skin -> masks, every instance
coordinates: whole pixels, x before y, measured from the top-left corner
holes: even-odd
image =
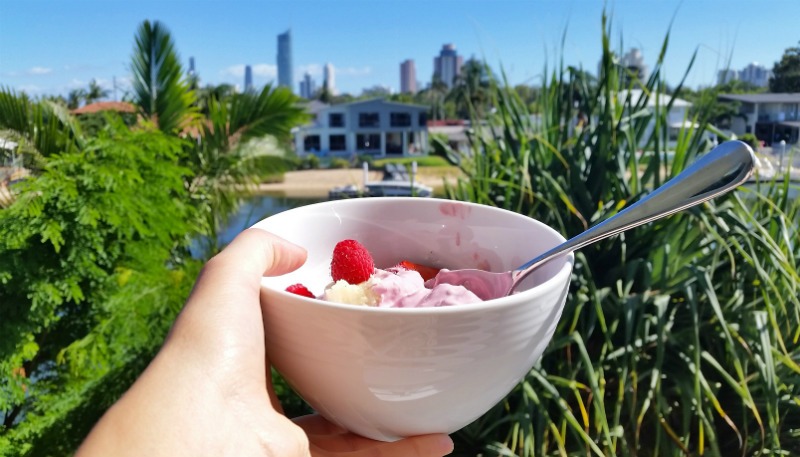
[[[269,363],[265,354],[260,293],[260,277],[287,273],[301,266],[307,256],[303,249],[262,230],[250,229],[240,234],[228,247],[206,264],[191,294],[159,353],[130,389],[98,422],[77,453],[77,457],[104,456],[173,456],[177,455],[208,456],[234,455],[239,456],[391,457],[398,456],[443,456],[452,452],[453,444],[448,435],[430,435],[413,437],[390,443],[375,441],[352,434],[317,415],[305,416],[291,420],[284,416],[279,402],[273,391]]]

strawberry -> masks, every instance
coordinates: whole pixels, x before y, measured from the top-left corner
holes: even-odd
[[[315,298],[312,292],[302,284],[298,283],[298,284],[291,285],[286,288],[286,291],[292,293],[303,296],[311,298]]]
[[[344,280],[350,284],[358,284],[368,280],[374,271],[374,262],[368,250],[356,240],[349,239],[341,241],[335,246],[331,262],[331,276],[334,281]]]
[[[402,260],[397,266],[399,268],[403,268],[407,270],[417,271],[420,274],[424,281],[434,278],[438,273],[440,269],[414,263],[406,260]]]

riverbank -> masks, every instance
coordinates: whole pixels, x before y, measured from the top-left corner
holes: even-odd
[[[322,170],[305,170],[291,171],[284,174],[283,182],[260,184],[256,190],[260,193],[276,194],[292,198],[302,198],[327,197],[329,190],[334,187],[349,185],[362,186],[364,178],[364,172],[360,169],[326,169]],[[415,177],[416,181],[434,188],[434,192],[439,192],[443,189],[445,181],[454,185],[461,172],[455,167],[421,167]],[[383,171],[369,171],[367,180],[372,181],[382,180]]]

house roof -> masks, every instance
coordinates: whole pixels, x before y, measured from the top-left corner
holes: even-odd
[[[730,100],[756,104],[757,103],[800,103],[800,93],[759,93],[757,94],[720,94],[718,98],[726,100]]]
[[[109,102],[98,102],[92,103],[71,111],[71,113],[76,115],[83,114],[95,113],[103,111],[110,111],[134,113],[136,110],[134,105],[126,102],[121,102],[111,101]]]
[[[406,108],[413,108],[427,111],[428,107],[423,105],[403,103],[390,101],[386,101],[383,97],[374,98],[346,103],[336,105],[332,105],[331,108],[344,107],[348,107],[365,104],[375,104],[377,103],[385,105],[392,105],[401,107]]]
[[[655,93],[651,92],[647,101],[647,106],[652,107],[656,105],[656,99],[658,102],[659,106],[665,106],[674,98],[670,95],[662,93]],[[618,99],[620,102],[624,102],[630,93],[631,101],[634,105],[638,103],[642,96],[644,96],[644,91],[640,89],[633,89],[629,90],[621,90],[618,94]],[[692,105],[689,101],[675,97],[672,107],[688,107]]]

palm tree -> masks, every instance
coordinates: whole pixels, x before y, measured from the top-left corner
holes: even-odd
[[[89,84],[88,90],[84,94],[84,98],[87,104],[93,103],[109,96],[110,92],[109,90],[103,88],[97,83],[95,79],[92,79]]]
[[[135,40],[135,49],[132,58],[133,84],[133,102],[137,107],[141,116],[153,122],[161,131],[176,133],[185,128],[196,118],[194,104],[196,96],[194,91],[190,90],[171,36],[167,28],[158,21],[144,21],[138,29]]]
[[[80,107],[82,103],[85,99],[86,94],[83,89],[72,89],[68,94],[67,103],[67,107],[72,110],[72,109],[76,109]]]
[[[236,207],[244,189],[264,175],[284,166],[282,158],[267,159],[251,152],[243,154],[241,146],[252,139],[269,135],[285,140],[290,134],[291,128],[304,122],[306,115],[297,98],[288,89],[265,86],[261,92],[235,94],[229,85],[206,87],[200,100],[191,88],[184,74],[170,32],[161,22],[145,22],[138,28],[132,64],[134,79],[133,83],[134,103],[138,107],[140,115],[154,123],[160,130],[182,136],[191,136],[196,140],[189,143],[186,161],[194,176],[188,184],[196,200],[205,206],[205,226],[211,240],[216,242],[216,231]]]
[[[462,67],[447,98],[455,102],[458,115],[463,118],[468,118],[474,114],[476,118],[482,118],[488,110],[490,106],[490,92],[495,80],[492,76],[489,66],[475,59],[469,59]]]
[[[447,115],[445,105],[445,100],[448,92],[448,88],[438,75],[434,75],[430,86],[417,94],[418,98],[430,106],[429,118],[433,120],[439,120],[447,118]]]

